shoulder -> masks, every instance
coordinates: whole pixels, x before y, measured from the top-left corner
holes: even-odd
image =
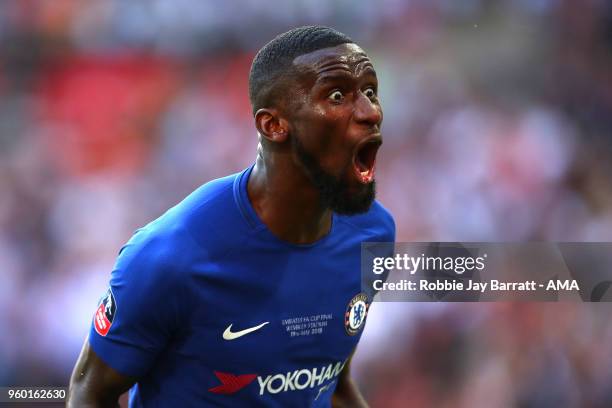
[[[237,245],[245,234],[248,225],[244,220],[234,199],[234,182],[239,174],[229,176],[211,181],[201,186],[184,199],[161,216],[138,230],[120,251],[119,263],[132,262],[136,259],[158,269],[163,268],[182,269],[196,258],[202,259],[227,250],[230,247]]]
[[[382,242],[390,242],[395,241],[395,222],[389,210],[384,207],[379,201],[375,200],[368,211],[362,214],[350,216],[340,216],[340,221],[356,229],[367,232],[375,237]]]

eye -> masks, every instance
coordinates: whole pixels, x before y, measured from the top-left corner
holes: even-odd
[[[376,91],[372,88],[368,88],[364,90],[364,92],[365,96],[372,100],[376,98]]]
[[[344,95],[340,91],[336,90],[330,94],[328,98],[333,101],[336,102],[340,102],[344,99]]]

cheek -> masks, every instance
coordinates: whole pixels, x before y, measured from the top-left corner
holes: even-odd
[[[345,136],[347,132],[347,122],[340,108],[325,108],[317,105],[311,112],[310,116],[307,120],[307,132],[303,134],[307,140],[304,141],[314,150],[316,150],[322,154],[338,154],[341,150],[346,149],[346,143]]]

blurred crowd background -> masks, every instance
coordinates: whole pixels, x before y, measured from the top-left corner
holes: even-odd
[[[398,241],[611,241],[612,233],[612,2],[601,0],[406,0],[363,1],[293,0],[277,3],[260,0],[214,2],[201,0],[20,0],[0,2],[0,353],[0,385],[66,385],[99,297],[103,295],[117,251],[137,227],[142,226],[206,181],[242,170],[255,159],[256,137],[247,92],[248,69],[255,52],[275,35],[297,25],[318,23],[332,26],[350,35],[372,56],[379,76],[385,142],[378,159],[378,198],[395,214]],[[354,364],[355,376],[372,407],[612,407],[612,305],[571,303],[439,304],[378,303],[373,306]]]

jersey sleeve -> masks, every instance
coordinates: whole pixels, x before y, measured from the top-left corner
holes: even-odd
[[[184,300],[184,292],[179,278],[172,264],[172,251],[168,246],[167,240],[144,231],[140,231],[122,248],[111,275],[109,288],[99,302],[94,315],[89,336],[89,343],[96,354],[107,364],[124,375],[139,377],[147,373],[180,324],[180,319],[184,314],[181,304]]]

